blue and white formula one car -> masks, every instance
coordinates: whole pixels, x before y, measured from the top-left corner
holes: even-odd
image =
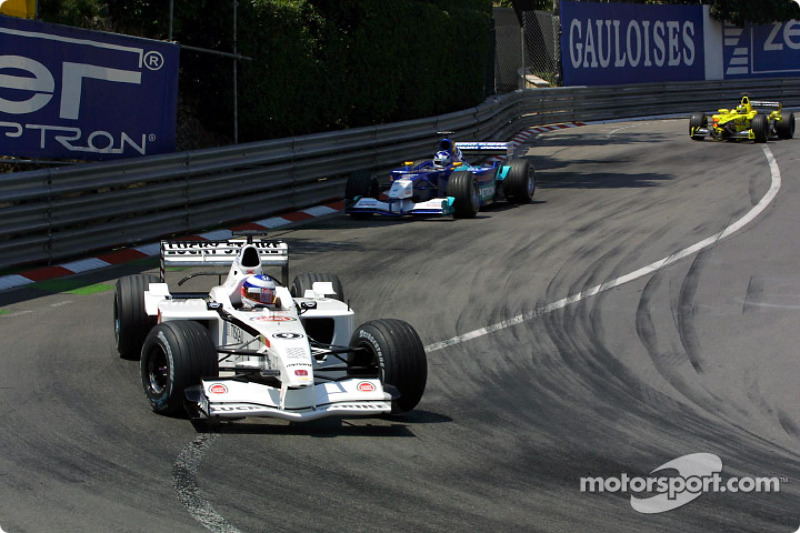
[[[471,155],[486,157],[493,155],[511,156],[510,144],[502,142],[454,142],[446,138],[439,142],[438,151],[433,159],[418,163],[408,162],[400,169],[392,170],[390,175],[391,187],[382,194],[376,178],[366,175],[354,174],[348,180],[345,193],[345,211],[353,217],[367,217],[373,214],[394,216],[411,215],[452,215],[457,218],[474,218],[482,206],[502,199],[526,205],[532,201],[535,189],[534,168],[527,159],[512,159],[507,163],[496,161],[476,166],[467,163],[463,157]]]
[[[122,358],[140,360],[141,382],[154,412],[176,415],[185,409],[192,418],[204,420],[235,419],[251,416],[276,418],[291,421],[308,421],[325,417],[372,416],[413,410],[423,395],[427,377],[426,355],[420,339],[410,324],[396,319],[373,320],[354,328],[354,312],[344,300],[342,284],[335,274],[299,274],[288,287],[288,244],[282,241],[254,239],[252,235],[245,240],[161,242],[162,276],[134,275],[121,278],[116,285],[114,318],[117,348]],[[197,272],[184,277],[178,285],[200,275],[217,275],[220,283],[208,292],[173,292],[165,281],[165,269],[172,264],[180,267],[227,266],[228,272]],[[263,266],[281,266],[281,280],[265,275]]]

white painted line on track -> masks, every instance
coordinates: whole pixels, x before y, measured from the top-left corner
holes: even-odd
[[[765,145],[761,145],[769,165],[771,176],[771,185],[767,192],[755,206],[742,217],[728,226],[723,230],[697,243],[634,271],[549,304],[500,322],[439,342],[425,346],[425,352],[432,352],[488,335],[534,319],[614,288],[654,273],[698,252],[739,231],[760,215],[777,196],[782,184],[780,170],[771,150]]]

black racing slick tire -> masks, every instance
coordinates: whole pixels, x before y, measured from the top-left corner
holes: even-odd
[[[358,327],[352,334],[350,345],[354,351],[348,356],[348,377],[379,378],[387,391],[397,393],[392,402],[392,413],[400,413],[409,411],[415,408],[423,395],[427,380],[427,361],[423,345],[418,335],[411,325],[401,320],[393,319],[378,319],[366,323]]]
[[[304,273],[296,276],[293,281],[290,289],[291,295],[295,298],[299,298],[304,296],[306,290],[313,290],[313,283],[318,282],[330,282],[336,295],[329,298],[344,302],[344,295],[343,286],[338,276],[330,273]]]
[[[358,197],[374,198],[377,199],[381,193],[377,179],[366,172],[354,172],[347,179],[345,190],[345,201],[347,205],[354,203]],[[373,213],[349,213],[353,218],[369,218]]]
[[[144,341],[140,363],[140,372],[143,386],[147,397],[153,410],[159,414],[174,415],[181,413],[184,407],[184,394],[186,387],[199,384],[202,378],[216,378],[219,374],[218,354],[207,328],[198,322],[181,320],[161,323],[151,330]]]
[[[704,139],[705,135],[696,133],[697,128],[708,128],[708,120],[706,115],[701,112],[697,112],[699,113],[694,113],[690,116],[689,131],[690,136],[692,140],[700,141]]]
[[[149,289],[149,284],[159,282],[158,278],[150,275],[138,274],[120,278],[116,283],[113,312],[115,337],[118,351],[121,358],[129,360],[139,360],[142,344],[149,331],[155,326],[157,317],[147,315],[145,309],[144,292]]]
[[[751,120],[751,128],[753,132],[755,142],[760,143],[764,143],[768,141],[769,135],[769,123],[766,115],[758,114]]]
[[[447,194],[455,199],[453,205],[455,218],[474,218],[478,213],[480,206],[480,196],[477,184],[473,173],[468,171],[456,171],[451,174],[448,180],[447,189]]]
[[[788,116],[784,116],[782,120],[776,123],[776,128],[777,134],[780,139],[789,139],[793,138],[795,131],[795,118],[793,113],[789,113]]]
[[[521,204],[527,204],[532,202],[535,190],[535,173],[534,168],[530,161],[526,159],[513,159],[510,164],[510,169],[503,183],[505,195],[508,200]]]

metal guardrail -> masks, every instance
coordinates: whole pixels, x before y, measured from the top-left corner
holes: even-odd
[[[50,264],[98,250],[153,241],[166,236],[191,233],[307,207],[342,197],[347,175],[357,171],[377,172],[407,160],[431,156],[438,138],[436,131],[454,131],[454,138],[466,140],[503,140],[528,127],[559,122],[604,120],[703,111],[732,106],[745,91],[758,98],[783,101],[786,107],[800,107],[800,78],[740,81],[694,82],[522,90],[494,97],[477,106],[460,112],[399,123],[128,160],[77,165],[0,175],[0,269],[30,264]]]

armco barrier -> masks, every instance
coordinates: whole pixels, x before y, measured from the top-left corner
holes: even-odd
[[[410,158],[430,157],[440,130],[453,131],[455,139],[503,140],[531,126],[562,122],[603,120],[712,110],[733,105],[746,90],[755,98],[783,101],[786,107],[800,107],[800,79],[774,79],[739,82],[670,83],[524,90],[494,97],[474,108],[441,116],[391,124],[195,151],[110,162],[86,164],[0,175],[0,269],[29,264],[46,264],[122,245],[149,242],[174,234],[188,234],[246,220],[260,219],[284,211],[306,207],[342,196],[347,174],[357,171],[381,171]]]

